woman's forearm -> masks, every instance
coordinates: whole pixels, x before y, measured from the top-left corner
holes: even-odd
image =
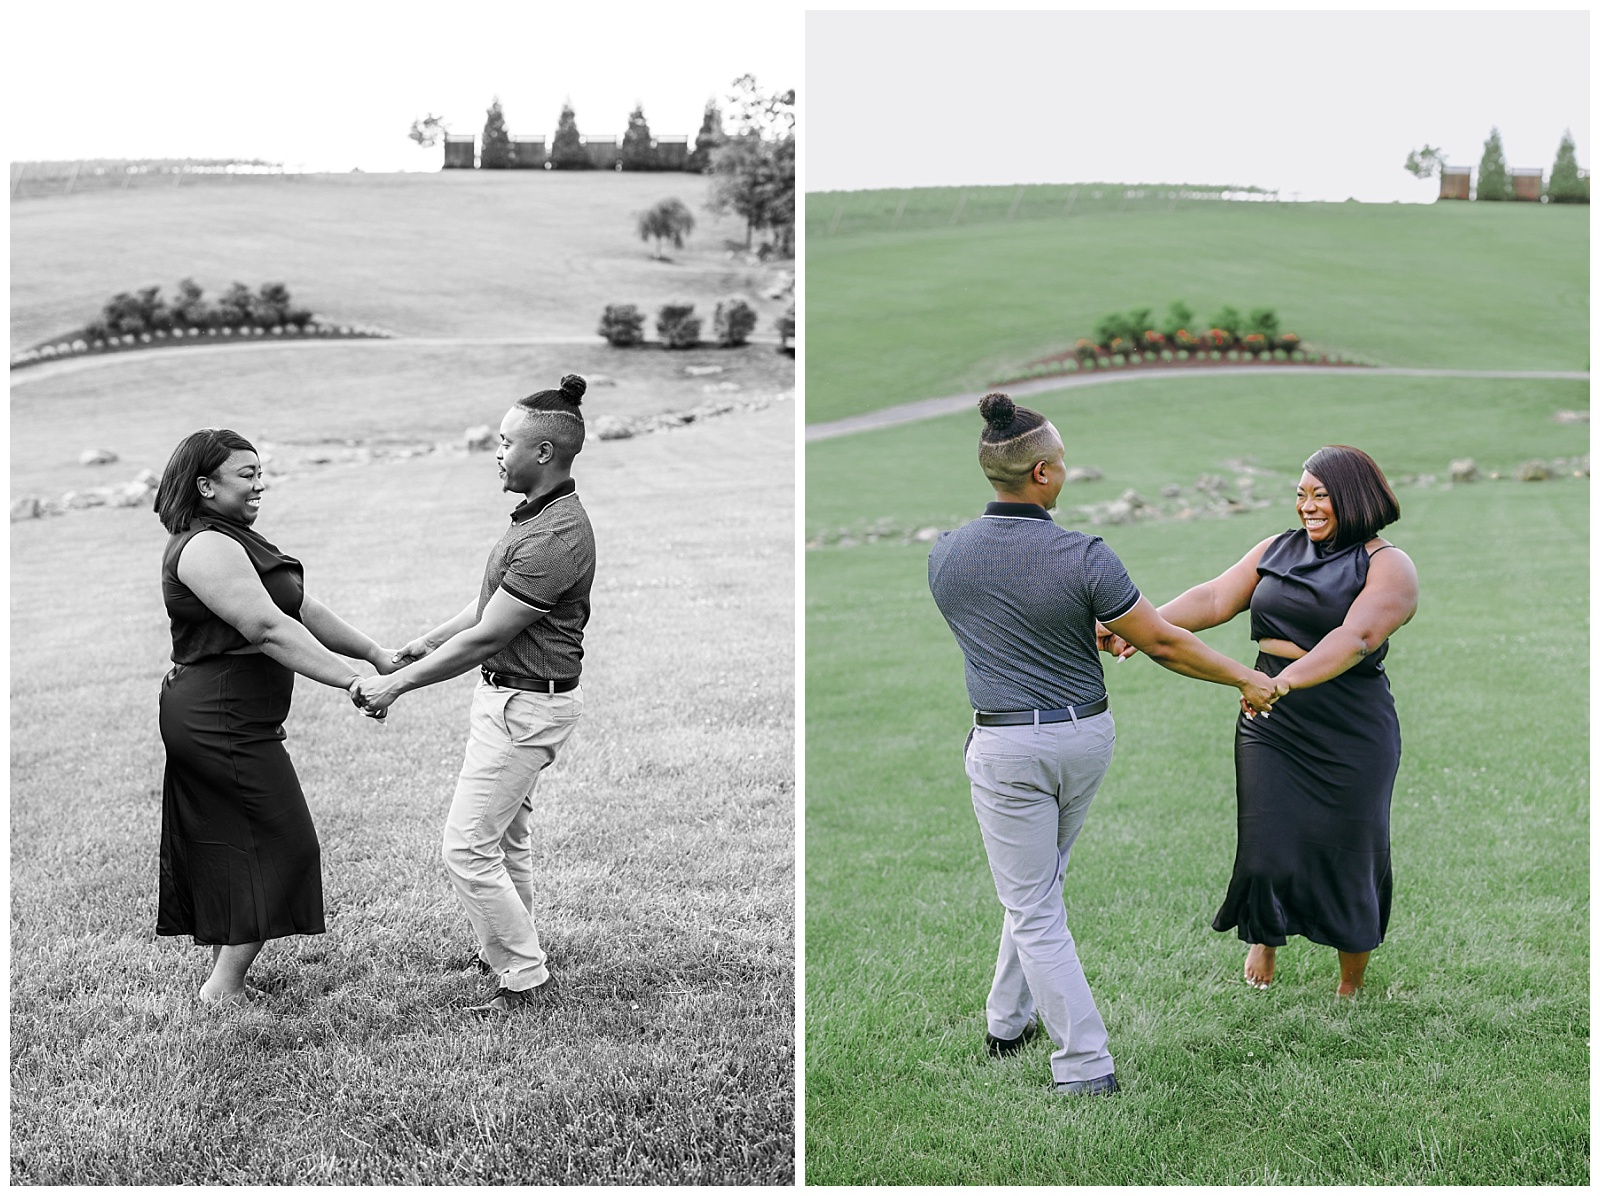
[[[269,622],[251,638],[267,656],[297,673],[334,688],[347,689],[361,674],[348,663],[322,645],[304,625],[280,612],[280,617]]]
[[[377,665],[384,650],[377,642],[342,620],[329,608],[318,600],[307,597],[301,607],[302,624],[322,646],[335,653]]]
[[[1165,668],[1189,677],[1238,688],[1247,683],[1253,676],[1253,671],[1236,661],[1211,648],[1186,629],[1179,628],[1177,634],[1144,648],[1145,653]]]
[[[505,641],[498,640],[479,625],[475,624],[449,638],[437,650],[390,675],[386,682],[399,694],[456,677],[480,665],[502,647]]]
[[[1379,645],[1369,645],[1361,635],[1347,627],[1341,626],[1328,633],[1312,650],[1295,660],[1278,673],[1275,680],[1288,686],[1291,690],[1308,688],[1335,678],[1356,665]]]

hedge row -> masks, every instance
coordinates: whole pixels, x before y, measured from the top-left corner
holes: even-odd
[[[701,343],[702,320],[691,303],[674,302],[662,305],[657,311],[655,329],[660,342],[669,349],[693,348]],[[757,323],[757,313],[747,301],[738,297],[731,297],[717,302],[712,319],[714,342],[721,347],[734,347],[746,344]],[[616,304],[605,307],[597,332],[614,347],[632,347],[644,342],[645,313],[633,304]],[[793,308],[774,323],[786,348],[794,333]]]
[[[375,327],[360,325],[337,325],[322,323],[314,315],[303,325],[287,324],[264,329],[260,327],[159,330],[155,332],[130,333],[90,339],[80,332],[50,341],[13,356],[10,362],[12,368],[71,357],[172,344],[235,342],[268,337],[303,339],[336,338],[388,338],[394,334]]]

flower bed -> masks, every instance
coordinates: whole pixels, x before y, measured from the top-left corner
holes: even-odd
[[[14,369],[49,361],[142,349],[185,345],[307,340],[393,338],[398,334],[374,326],[364,325],[336,324],[314,317],[303,325],[290,324],[236,328],[177,329],[115,335],[89,340],[80,331],[43,342],[11,357],[10,367]]]

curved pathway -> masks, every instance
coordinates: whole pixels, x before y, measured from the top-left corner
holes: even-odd
[[[1328,366],[1252,366],[1210,366],[1191,369],[1107,371],[1018,382],[997,388],[1014,397],[1099,384],[1145,380],[1177,374],[1187,378],[1223,375],[1314,374],[1352,376],[1456,377],[1478,379],[1530,379],[1588,381],[1590,376],[1587,371],[1534,371]],[[929,419],[975,407],[983,393],[971,393],[911,402],[833,421],[805,425],[806,442],[834,438]]]
[[[269,339],[142,348],[119,352],[91,354],[21,367],[11,371],[10,386],[14,389],[27,383],[82,371],[171,356],[272,351],[314,351],[335,348],[392,348],[396,346],[440,347],[451,346],[599,346],[607,343],[601,336],[591,334],[502,337],[413,337],[363,338]],[[751,343],[778,344],[778,337],[772,333],[755,333],[749,339]]]

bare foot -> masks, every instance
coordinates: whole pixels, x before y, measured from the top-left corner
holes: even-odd
[[[199,991],[198,998],[202,1004],[215,1006],[244,1005],[249,1001],[249,995],[246,989],[226,990],[208,981]]]
[[[1340,969],[1340,980],[1337,990],[1338,997],[1352,997],[1363,988],[1364,976],[1370,952],[1348,953],[1340,951],[1339,955]]]
[[[1272,981],[1275,969],[1275,948],[1260,944],[1253,944],[1248,952],[1245,967],[1245,978],[1252,987],[1264,990]]]

